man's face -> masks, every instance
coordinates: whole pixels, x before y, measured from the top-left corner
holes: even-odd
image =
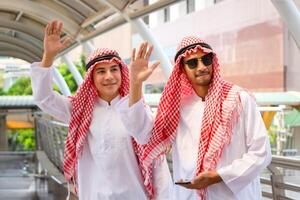
[[[116,97],[119,93],[119,89],[121,85],[121,72],[119,64],[113,61],[114,62],[108,63],[100,63],[96,65],[93,71],[93,80],[96,87],[99,95],[102,99],[107,101],[109,102]]]
[[[196,53],[191,53],[193,54],[188,55],[184,58],[183,59],[183,68],[188,78],[191,82],[193,86],[207,86],[210,84],[212,77],[213,70],[212,68],[212,64],[205,66],[201,60],[201,57],[203,61],[204,60],[202,56],[206,56],[204,55],[208,54],[201,51],[197,51]],[[187,63],[189,63],[192,61],[197,61],[191,63],[194,63],[194,68],[188,65]],[[198,60],[190,60],[197,58],[198,58]]]

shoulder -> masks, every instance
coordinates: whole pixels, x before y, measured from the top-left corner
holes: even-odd
[[[254,94],[249,91],[246,89],[242,88],[238,86],[235,86],[237,90],[240,101],[243,108],[243,110],[248,110],[248,109],[257,107],[256,99],[255,98]]]

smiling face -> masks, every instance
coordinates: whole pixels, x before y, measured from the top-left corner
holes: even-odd
[[[109,102],[117,96],[119,95],[119,89],[121,85],[121,72],[120,65],[114,61],[110,63],[108,62],[100,63],[96,65],[93,71],[93,77],[94,85],[96,86],[98,94],[102,99],[108,102]]]
[[[211,82],[213,70],[212,68],[212,64],[205,66],[201,60],[202,56],[206,55],[207,54],[201,51],[197,51],[196,53],[191,53],[193,54],[188,55],[184,58],[183,59],[183,67],[184,71],[187,76],[187,77],[191,82],[193,87],[208,87]],[[198,63],[196,67],[194,68],[193,69],[186,64],[184,63],[190,63],[186,61],[196,58],[198,59]]]

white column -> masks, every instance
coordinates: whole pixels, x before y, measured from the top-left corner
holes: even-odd
[[[293,0],[272,0],[272,2],[281,16],[281,17],[291,33],[296,42],[299,49],[300,49],[300,13],[297,8]]]
[[[71,96],[71,92],[68,86],[63,77],[60,73],[56,67],[54,67],[54,81],[57,85],[62,93],[66,96]]]
[[[171,73],[173,68],[171,63],[168,57],[164,52],[161,46],[157,41],[152,35],[150,30],[146,25],[142,19],[139,19],[135,20],[131,20],[131,23],[141,35],[143,38],[144,39],[151,43],[154,47],[154,49],[153,53],[154,57],[160,60],[162,68],[167,77],[169,77]]]
[[[82,44],[84,49],[84,52],[88,55],[90,55],[95,49],[94,45],[89,41],[87,41]]]
[[[63,61],[66,63],[76,82],[78,86],[82,84],[81,83],[83,82],[83,79],[80,73],[77,68],[67,55],[66,54],[62,56]]]

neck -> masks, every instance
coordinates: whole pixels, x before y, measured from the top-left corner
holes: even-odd
[[[197,85],[198,86],[193,86],[195,92],[198,96],[202,98],[203,101],[205,101],[205,98],[208,92],[209,85],[205,86],[201,86]]]
[[[105,96],[98,94],[98,95],[101,99],[105,101],[110,105],[111,105],[111,101],[117,97],[119,95],[117,94],[110,96]]]

